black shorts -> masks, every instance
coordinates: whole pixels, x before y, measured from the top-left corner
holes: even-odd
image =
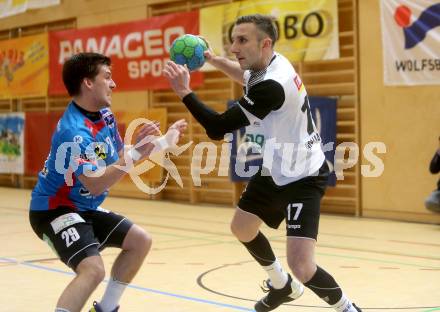
[[[238,203],[238,207],[245,211],[258,216],[267,226],[277,229],[284,218],[286,221],[286,235],[293,237],[304,237],[311,238],[316,240],[318,232],[320,211],[320,202],[326,188],[329,174],[329,168],[325,161],[318,173],[283,186],[277,186],[270,176],[263,176],[259,173],[253,176],[249,182]]]
[[[125,237],[133,223],[124,217],[115,213],[101,210],[82,212],[76,212],[67,207],[60,207],[56,209],[47,211],[30,211],[29,216],[31,225],[35,233],[53,249],[61,260],[63,262],[74,270],[81,261],[87,257],[97,255],[106,247],[121,247]]]

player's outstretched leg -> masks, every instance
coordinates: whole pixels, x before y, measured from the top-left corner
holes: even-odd
[[[318,265],[316,272],[310,280],[303,284],[311,290],[323,300],[328,304],[332,306],[337,312],[361,312],[361,309],[359,308],[347,298],[340,287],[332,276],[320,267]]]
[[[100,256],[89,256],[91,257],[84,258],[78,265],[75,270],[77,274],[70,284],[66,288],[58,300],[56,311],[69,311],[71,312],[80,311],[91,294],[97,287],[105,277],[104,265]]]
[[[121,246],[122,250],[114,262],[111,273],[111,277],[104,293],[103,297],[99,303],[95,302],[91,312],[114,312],[118,311],[120,298],[121,298],[127,286],[137,273],[141,266],[151,247],[152,243],[151,236],[140,227],[134,224],[130,228],[125,237]]]
[[[256,303],[255,308],[256,312],[265,311],[271,311],[283,303],[291,301],[301,296],[305,288],[295,279],[290,276],[282,267],[279,261],[275,256],[268,240],[259,230],[259,228],[262,222],[260,218],[241,209],[237,208],[231,224],[231,231],[246,248],[252,256],[262,267],[267,273],[269,278],[265,283],[267,295]]]
[[[316,241],[312,239],[295,237],[288,237],[287,244],[288,263],[290,268],[294,274],[303,284],[338,312],[357,312],[362,311],[352,303],[345,295],[333,277],[327,272],[320,267],[316,265],[314,258],[314,252]]]

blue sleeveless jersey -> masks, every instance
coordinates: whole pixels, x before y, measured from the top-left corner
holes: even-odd
[[[89,192],[81,183],[77,176],[114,164],[119,158],[118,153],[123,147],[123,143],[119,134],[114,117],[110,109],[106,108],[101,110],[101,118],[97,121],[92,121],[88,118],[71,102],[62,116],[52,137],[50,152],[42,170],[38,176],[38,181],[32,193],[30,209],[34,211],[42,211],[54,209],[60,206],[66,206],[78,211],[96,210],[108,194],[108,190],[97,196],[92,196]]]

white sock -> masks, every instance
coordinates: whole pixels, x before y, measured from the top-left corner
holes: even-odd
[[[268,266],[263,266],[264,269],[267,273],[270,279],[272,285],[275,289],[279,289],[283,288],[286,284],[288,280],[288,276],[286,271],[284,271],[278,259],[276,259],[275,262]]]
[[[71,312],[69,310],[62,308],[58,308],[58,306],[55,310],[55,312]]]
[[[346,297],[344,293],[342,294],[342,298],[335,304],[331,306],[338,312],[357,312],[356,308],[355,308],[350,300]]]
[[[119,301],[124,291],[128,284],[120,282],[113,278],[111,278],[107,286],[101,302],[99,303],[102,308],[105,312],[110,311],[108,312],[112,311],[119,305]]]

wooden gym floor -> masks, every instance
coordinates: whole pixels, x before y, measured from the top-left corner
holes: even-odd
[[[120,311],[186,312],[251,311],[255,300],[263,295],[259,286],[267,276],[229,232],[229,223],[234,209],[227,208],[178,204],[164,201],[154,201],[108,198],[103,207],[125,215],[153,234],[153,248],[141,270],[122,298]],[[322,215],[317,250],[317,260],[319,264],[333,274],[350,298],[366,311],[416,311],[423,312],[440,311],[440,225],[430,225],[338,216]],[[0,312],[53,311],[57,298],[72,277],[72,272],[55,258],[50,249],[34,235],[28,222],[28,206],[30,190],[0,188]],[[333,311],[307,289],[303,297],[293,303],[280,307],[277,311],[302,311],[306,312]],[[275,230],[263,227],[263,231],[270,239],[277,255],[285,265],[285,238],[283,229]],[[108,271],[117,253],[118,249],[107,249],[102,253]],[[99,300],[105,286],[104,282],[89,300],[88,309],[94,299]]]

